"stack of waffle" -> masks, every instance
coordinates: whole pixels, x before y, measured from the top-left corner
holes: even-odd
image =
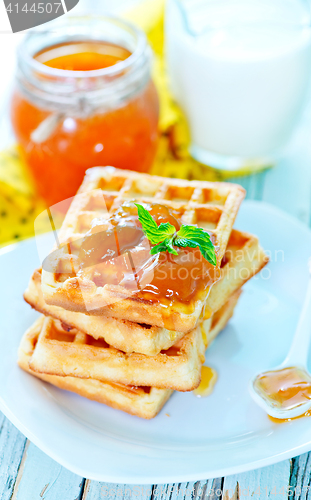
[[[69,209],[57,238],[58,245],[43,268],[34,272],[24,296],[25,300],[42,315],[25,333],[19,349],[19,365],[26,371],[39,378],[56,386],[144,418],[152,418],[158,413],[174,391],[191,391],[199,387],[206,348],[224,327],[232,315],[240,295],[242,285],[259,271],[268,261],[255,236],[231,229],[245,192],[240,186],[227,183],[215,183],[162,178],[107,167],[90,169]],[[134,199],[140,203],[156,203],[174,210],[182,224],[194,224],[209,232],[215,244],[217,260],[217,282],[194,295],[188,304],[173,300],[146,300],[134,291],[126,290],[122,283],[102,282],[98,266],[83,267],[79,260],[81,245],[92,228],[96,233],[97,222],[107,221],[123,203]]]

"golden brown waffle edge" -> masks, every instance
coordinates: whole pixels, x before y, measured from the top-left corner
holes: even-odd
[[[25,371],[34,376],[59,388],[67,390],[89,399],[100,402],[112,407],[142,418],[150,419],[156,416],[174,391],[169,389],[158,389],[154,387],[133,387],[90,379],[83,379],[75,377],[67,376],[66,377],[35,372],[29,366],[29,362],[36,349],[37,342],[44,322],[44,317],[40,316],[36,321],[25,333],[21,341],[18,354],[18,364]],[[232,315],[236,304],[242,290],[238,290],[215,316],[206,339],[208,346],[225,326]]]
[[[25,292],[24,297],[27,302],[40,313],[54,317],[72,328],[76,328],[95,338],[102,338],[110,345],[125,352],[136,352],[152,356],[170,347],[184,336],[184,332],[179,332],[149,325],[142,325],[125,320],[120,320],[107,316],[92,316],[77,312],[73,312],[56,306],[46,305],[41,292],[41,274],[37,270],[33,275]],[[236,289],[240,287],[253,276],[262,269],[268,259],[259,244],[258,240],[255,236],[235,230],[231,234],[225,255],[224,264],[221,270],[221,278],[212,288],[205,305],[204,311],[206,319],[217,311]]]
[[[118,170],[111,167],[96,167],[88,171],[80,189],[67,214],[59,236],[61,242],[81,240],[95,217],[103,217],[103,198],[110,215],[123,201],[134,199],[149,202],[151,201],[180,210],[182,223],[195,224],[206,229],[215,236],[218,249],[218,266],[221,263],[237,212],[245,194],[244,189],[240,186],[233,184],[163,178],[124,170]],[[82,312],[92,315],[102,314],[139,323],[145,323],[170,330],[187,332],[194,328],[203,307],[208,290],[205,295],[194,300],[191,308],[177,301],[172,305],[141,300],[130,294],[122,286],[108,285],[99,288],[89,276],[67,277],[56,270],[72,266],[74,258],[63,250],[55,260],[54,272],[42,271],[42,288],[44,299],[48,304],[62,307],[75,312]]]

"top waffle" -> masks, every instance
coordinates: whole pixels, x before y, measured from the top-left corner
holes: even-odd
[[[143,300],[123,287],[115,284],[98,285],[96,278],[96,266],[86,269],[81,268],[78,255],[84,237],[94,223],[94,219],[107,220],[124,202],[132,200],[149,203],[157,203],[174,210],[182,224],[194,224],[208,231],[213,239],[217,252],[217,267],[220,266],[237,212],[245,194],[244,189],[238,185],[226,183],[216,183],[164,178],[106,167],[97,167],[87,171],[84,181],[67,214],[59,235],[60,247],[49,260],[49,266],[42,271],[42,291],[46,302],[70,310],[95,315],[101,314],[185,332],[194,328],[208,294],[208,290],[195,297],[188,305],[177,301],[157,301]]]

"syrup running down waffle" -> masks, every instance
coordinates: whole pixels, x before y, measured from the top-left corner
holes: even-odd
[[[145,324],[140,324],[125,320],[118,320],[112,317],[88,315],[83,313],[69,311],[60,307],[46,304],[43,298],[41,290],[41,271],[37,269],[34,273],[24,294],[25,300],[37,311],[59,320],[68,326],[68,330],[75,328],[97,339],[102,338],[110,345],[124,352],[130,353],[135,352],[152,356],[156,355],[172,346],[184,336],[184,332],[179,332]],[[258,240],[255,236],[235,230],[233,230],[230,236],[227,248],[221,266],[220,280],[214,284],[204,306],[205,319],[212,316],[230,296],[234,291],[240,287],[253,276],[262,269],[268,259],[259,244]]]
[[[18,363],[21,368],[32,375],[61,389],[67,390],[78,394],[89,399],[94,400],[112,407],[143,418],[148,419],[155,417],[174,391],[170,389],[143,386],[133,386],[115,383],[88,378],[79,378],[75,376],[64,376],[52,375],[32,370],[30,366],[31,359],[36,353],[39,338],[44,328],[45,323],[47,319],[41,315],[36,321],[25,333],[20,344],[18,356]],[[209,345],[225,326],[232,315],[240,294],[240,290],[233,294],[227,302],[213,317],[209,323],[210,327],[206,334],[205,345]],[[62,333],[66,334],[65,329]]]
[[[96,167],[88,171],[81,187],[68,212],[58,237],[60,244],[47,260],[48,265],[43,265],[42,278],[42,286],[43,298],[48,305],[57,306],[75,312],[82,312],[92,316],[103,315],[164,328],[171,331],[188,332],[194,328],[199,318],[210,289],[210,285],[219,278],[219,271],[236,215],[245,194],[244,189],[237,185],[226,183],[216,183],[164,178],[106,167]],[[153,209],[168,211],[174,215],[180,224],[194,224],[209,232],[216,250],[217,266],[213,269],[214,277],[209,283],[201,281],[201,288],[190,290],[186,281],[181,279],[171,283],[177,292],[175,297],[168,297],[163,293],[153,294],[154,287],[150,286],[148,291],[137,284],[136,275],[135,254],[128,251],[122,262],[128,274],[132,273],[131,289],[122,283],[106,263],[103,274],[100,261],[88,266],[81,265],[81,250],[87,246],[86,238],[92,236],[93,250],[99,247],[110,219],[115,216],[122,207],[131,217],[135,216],[136,207],[132,204],[133,199],[146,204]],[[155,273],[158,265],[155,259],[152,264]],[[93,252],[87,247],[86,256]]]

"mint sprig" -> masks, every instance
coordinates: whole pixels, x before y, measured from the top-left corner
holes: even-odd
[[[141,222],[144,233],[152,244],[157,244],[165,240],[165,238],[169,236],[174,234],[176,230],[174,226],[169,223],[162,223],[158,226],[148,211],[141,205],[137,203],[134,203],[138,210],[139,221]]]
[[[167,251],[172,254],[178,255],[178,253],[174,247],[179,247],[183,248],[187,247],[194,248],[198,247],[203,257],[210,263],[216,267],[216,257],[215,248],[208,233],[201,228],[190,225],[182,225],[178,232],[171,223],[162,223],[158,226],[148,211],[142,205],[135,203],[138,210],[138,217],[144,233],[151,243],[156,246],[151,248],[150,253],[153,255],[158,253]]]

